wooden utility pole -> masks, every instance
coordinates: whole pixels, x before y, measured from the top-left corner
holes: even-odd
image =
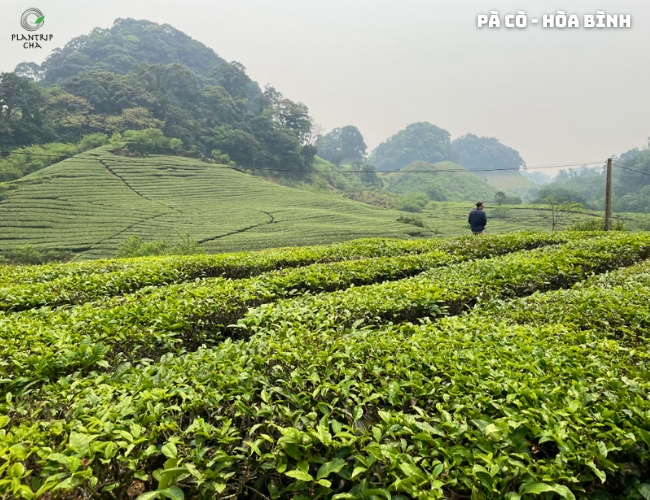
[[[605,212],[605,231],[611,231],[612,202],[612,160],[610,157],[607,161],[606,182],[606,189]]]

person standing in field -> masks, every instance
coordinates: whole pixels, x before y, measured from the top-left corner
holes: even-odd
[[[484,205],[481,201],[476,204],[476,209],[472,210],[469,215],[468,221],[471,226],[471,230],[473,234],[478,235],[484,233],[487,222],[487,216],[484,210]]]

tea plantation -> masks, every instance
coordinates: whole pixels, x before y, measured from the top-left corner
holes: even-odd
[[[6,199],[0,201],[0,253],[5,253],[20,245],[29,244],[44,250],[70,251],[82,258],[112,257],[121,243],[130,236],[138,236],[145,240],[173,240],[184,234],[198,242],[209,252],[258,249],[294,245],[315,245],[366,237],[392,237],[409,238],[411,234],[425,235],[421,228],[398,222],[399,212],[363,204],[337,196],[285,187],[230,168],[181,157],[128,158],[115,155],[100,148],[60,162],[12,183]]]
[[[49,499],[409,499],[650,499],[650,233],[521,233],[428,240],[364,239],[331,245],[200,256],[143,258],[0,268],[0,498]]]
[[[224,166],[205,163],[190,158],[163,156],[136,158],[115,155],[105,148],[98,148],[57,163],[6,185],[8,189],[0,198],[0,258],[27,244],[40,251],[71,252],[74,259],[79,260],[114,257],[118,249],[129,237],[136,236],[145,241],[175,241],[185,236],[201,245],[207,253],[251,250],[298,245],[317,245],[370,237],[410,238],[469,234],[467,215],[472,207],[472,203],[434,202],[416,214],[372,206],[323,191],[313,192],[287,187]],[[517,230],[551,230],[551,225],[541,217],[538,208],[524,205],[497,207],[488,205],[489,233],[499,233]],[[637,221],[646,220],[642,214],[619,214],[629,230],[641,228]],[[585,213],[565,222],[560,228],[579,220],[591,220],[603,214]]]

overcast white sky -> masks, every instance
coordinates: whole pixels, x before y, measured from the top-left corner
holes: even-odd
[[[22,60],[41,62],[52,49],[97,26],[110,27],[117,17],[130,17],[171,24],[214,49],[224,59],[241,61],[259,84],[271,83],[289,98],[306,103],[316,121],[329,129],[350,124],[358,126],[372,148],[411,122],[428,121],[448,130],[454,138],[469,132],[493,137],[518,150],[529,165],[536,165],[599,160],[646,144],[650,131],[650,1],[646,0],[365,0],[128,0],[0,0],[0,71],[10,71]],[[502,13],[513,13],[521,8],[532,18],[562,10],[580,15],[602,9],[609,13],[632,14],[632,30],[555,30],[532,26],[524,30],[479,30],[476,26],[476,14],[497,10]],[[11,34],[21,32],[19,24],[21,13],[29,7],[37,7],[47,16],[43,32],[55,34],[55,42],[43,50],[26,50],[11,41]]]

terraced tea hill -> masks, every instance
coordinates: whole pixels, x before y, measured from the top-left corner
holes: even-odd
[[[192,159],[175,157],[129,158],[113,155],[100,148],[53,165],[13,183],[8,198],[0,202],[0,252],[28,243],[43,249],[70,250],[87,258],[110,257],[128,236],[136,235],[146,240],[172,240],[186,234],[203,245],[208,252],[258,249],[294,245],[315,245],[366,237],[386,237],[409,238],[409,234],[423,234],[421,229],[397,222],[400,213],[356,202],[332,195],[314,193],[282,186],[223,166],[206,164]]]
[[[514,233],[509,235],[410,241],[373,239],[322,247],[291,248],[214,256],[138,259],[0,269],[0,402],[0,496],[4,498],[191,499],[231,498],[434,499],[584,499],[647,498],[650,487],[650,339],[650,235],[646,233]]]

